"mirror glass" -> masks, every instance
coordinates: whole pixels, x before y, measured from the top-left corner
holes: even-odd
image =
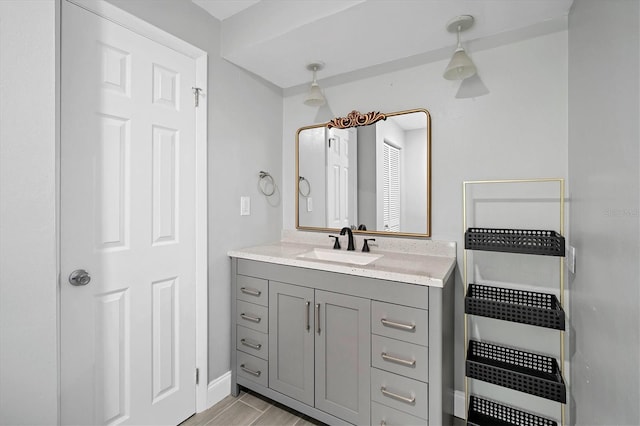
[[[296,136],[296,187],[297,191],[296,210],[296,228],[303,230],[326,230],[335,231],[347,226],[359,232],[427,237],[431,235],[430,222],[430,183],[431,141],[430,116],[426,108],[388,113],[372,112],[365,114],[353,110],[347,117],[336,118],[327,123],[307,126],[299,129]]]

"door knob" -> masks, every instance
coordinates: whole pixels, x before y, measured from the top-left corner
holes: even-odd
[[[91,276],[87,271],[82,269],[79,269],[72,272],[69,277],[69,281],[71,285],[78,286],[83,286],[88,284],[91,280]]]

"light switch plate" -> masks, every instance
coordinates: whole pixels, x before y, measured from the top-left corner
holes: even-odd
[[[575,274],[576,264],[576,251],[575,247],[571,246],[569,246],[567,252],[567,267],[569,271],[573,274]]]
[[[240,215],[242,216],[246,216],[250,215],[250,197],[248,196],[241,196],[240,201]]]
[[[308,197],[307,200],[307,212],[312,212],[313,208],[312,198],[310,197]]]

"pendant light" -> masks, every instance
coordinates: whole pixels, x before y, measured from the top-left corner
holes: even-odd
[[[447,30],[450,32],[457,32],[457,47],[449,63],[444,72],[443,77],[448,80],[463,80],[476,74],[476,68],[471,59],[469,58],[461,44],[460,37],[460,32],[468,29],[473,25],[474,21],[473,16],[467,15],[461,15],[451,20],[447,25]]]
[[[311,63],[312,64],[307,65],[307,69],[313,72],[313,79],[310,88],[304,101],[304,104],[309,106],[318,107],[323,105],[327,102],[325,98],[321,91],[316,78],[316,72],[324,68],[324,63],[321,62]]]

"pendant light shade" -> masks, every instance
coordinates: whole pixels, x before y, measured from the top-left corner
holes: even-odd
[[[457,47],[449,63],[444,72],[443,77],[448,80],[462,80],[470,77],[476,74],[476,68],[472,61],[466,53],[461,44],[460,37],[460,32],[469,28],[473,25],[474,19],[471,15],[463,15],[455,18],[447,24],[447,30],[450,32],[457,32]]]
[[[307,70],[313,71],[313,80],[304,101],[304,104],[309,106],[316,107],[322,106],[327,102],[317,82],[316,76],[316,72],[324,68],[324,63],[312,63],[307,66]]]
[[[322,93],[318,84],[315,81],[311,86],[304,101],[305,105],[317,107],[325,104],[326,100]]]
[[[473,76],[476,72],[476,67],[466,53],[464,49],[460,46],[455,52],[444,72],[443,77],[448,80],[462,80]]]

